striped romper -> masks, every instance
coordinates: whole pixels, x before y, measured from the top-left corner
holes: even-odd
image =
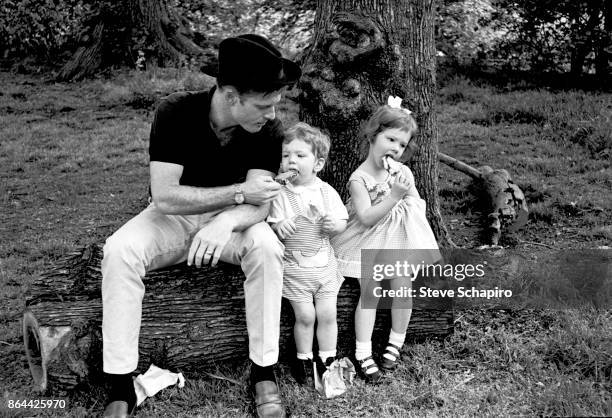
[[[327,234],[322,232],[320,219],[311,220],[298,203],[295,193],[284,186],[282,192],[286,194],[293,210],[296,215],[293,219],[296,226],[296,232],[285,240],[283,292],[283,297],[295,302],[311,302],[322,299],[336,298],[340,287],[344,279],[339,272],[335,255]],[[325,212],[329,212],[329,198],[325,186],[321,190]]]

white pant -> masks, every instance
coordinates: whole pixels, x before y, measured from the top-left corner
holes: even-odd
[[[135,370],[138,363],[138,343],[141,321],[142,301],[145,289],[142,279],[148,271],[185,261],[193,237],[210,219],[210,214],[196,215],[164,215],[152,203],[148,208],[126,223],[106,241],[102,263],[103,339],[103,372],[114,374],[126,374]],[[249,339],[249,358],[259,366],[268,366],[277,363],[282,289],[282,264],[283,246],[266,223],[260,222],[240,233],[233,233],[221,256],[221,261],[241,265],[246,277],[244,285],[247,327]]]

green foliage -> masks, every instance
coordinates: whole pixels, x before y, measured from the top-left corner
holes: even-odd
[[[492,53],[507,33],[508,29],[497,24],[494,19],[496,10],[490,0],[446,0],[438,3],[436,44],[437,49],[454,62],[463,65],[468,65],[472,64],[488,54]]]
[[[5,58],[29,56],[50,61],[54,60],[54,55],[62,52],[70,43],[74,36],[79,20],[83,18],[88,8],[83,0],[64,0],[60,1],[48,0],[3,0],[0,4],[0,54]]]
[[[599,61],[600,72],[608,63],[604,52],[610,50],[612,36],[606,28],[611,17],[604,0],[575,1],[531,0],[444,0],[437,3],[436,47],[444,57],[441,61],[457,65],[484,68],[563,72],[571,70],[576,74],[592,70]],[[74,52],[76,44],[93,26],[91,10],[102,10],[102,19],[107,18],[107,43],[112,50],[106,56],[117,57],[117,63],[136,63],[139,51],[149,58],[157,53],[156,48],[149,43],[146,33],[133,33],[135,29],[123,22],[121,16],[129,17],[129,13],[114,13],[127,5],[123,2],[80,0],[5,0],[0,5],[0,56],[6,59],[30,57],[52,62],[65,59],[65,53]],[[249,32],[260,33],[267,36],[291,56],[299,53],[309,44],[314,27],[314,12],[316,5],[315,0],[213,0],[168,0],[188,20],[199,44],[215,46],[223,37]],[[132,46],[126,50],[126,43]]]
[[[606,20],[611,18],[604,0],[577,1],[529,0],[524,1],[504,0],[445,0],[439,3],[436,41],[438,49],[453,63],[465,66],[487,66],[502,69],[560,72],[572,71],[579,76],[586,69],[592,71],[599,54],[605,54],[612,42],[612,36],[606,28]],[[602,55],[601,60],[608,61]]]
[[[313,31],[315,0],[241,0],[231,1],[227,0],[205,1],[201,0],[183,1],[174,0],[174,4],[192,23],[194,29],[210,38],[219,40],[228,36],[251,32],[258,33],[266,36],[290,54],[294,54],[307,46]]]
[[[605,20],[611,17],[605,15],[606,0],[577,1],[569,0],[558,1],[548,0],[529,0],[523,1],[497,0],[499,10],[504,9],[507,14],[515,18],[508,22],[511,35],[501,46],[512,55],[514,68],[527,68],[537,71],[567,72],[571,69],[577,74],[583,73],[583,64],[588,69],[593,69],[599,46],[605,44],[609,49],[611,38],[605,27]]]

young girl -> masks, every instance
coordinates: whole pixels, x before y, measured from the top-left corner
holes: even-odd
[[[415,121],[408,110],[401,107],[401,101],[390,97],[389,104],[378,108],[365,125],[364,134],[368,149],[367,158],[350,177],[348,183],[350,198],[347,204],[349,220],[346,230],[334,237],[331,241],[336,253],[340,270],[344,276],[359,278],[362,292],[355,316],[356,348],[355,357],[367,382],[376,382],[382,377],[378,365],[372,356],[372,346],[371,339],[376,316],[377,298],[373,290],[375,280],[361,277],[361,249],[384,249],[431,249],[412,253],[413,259],[408,261],[415,264],[436,262],[440,258],[437,243],[425,216],[425,202],[421,199],[415,186],[413,174],[408,167],[398,162],[417,128]],[[412,298],[405,298],[401,301],[397,298],[392,301],[392,325],[388,342],[380,363],[381,369],[392,370],[397,366],[412,311]],[[411,288],[410,277],[390,277],[389,285],[392,290]],[[390,251],[380,251],[378,259],[385,259]]]
[[[294,172],[288,181],[272,204],[268,221],[285,246],[284,263],[283,296],[289,300],[295,313],[294,335],[298,356],[291,369],[298,384],[310,383],[313,376],[313,340],[315,332],[315,319],[318,323],[316,333],[319,348],[317,365],[320,376],[335,358],[337,337],[336,302],[338,291],[344,279],[338,270],[336,259],[328,238],[344,230],[349,216],[340,197],[332,187],[318,178],[317,174],[322,170],[330,149],[330,139],[319,130],[305,123],[298,123],[286,131],[282,147],[281,174]]]

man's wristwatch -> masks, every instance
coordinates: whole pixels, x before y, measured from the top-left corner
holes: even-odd
[[[244,203],[245,199],[244,193],[242,191],[241,186],[240,184],[236,184],[234,190],[234,200],[236,204],[240,204]]]

